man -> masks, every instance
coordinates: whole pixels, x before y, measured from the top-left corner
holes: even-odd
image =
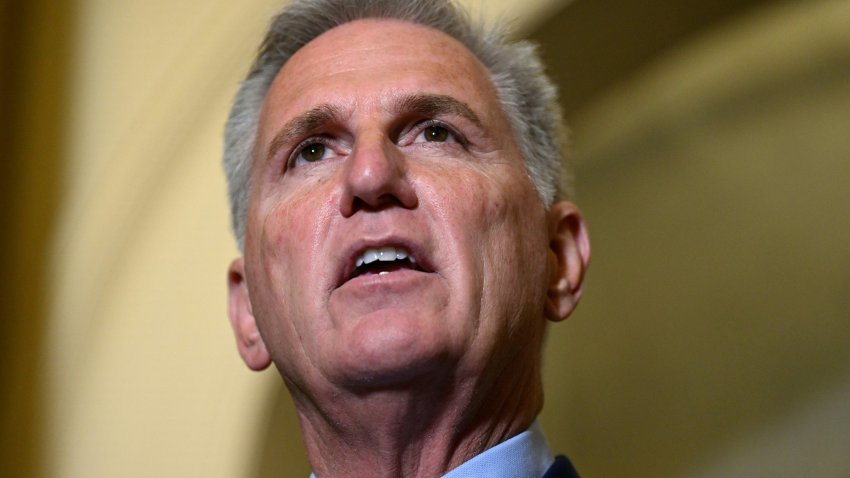
[[[228,173],[235,233],[243,254],[229,268],[229,314],[242,358],[251,369],[260,370],[274,362],[294,400],[311,466],[318,477],[507,477],[576,476],[565,457],[553,458],[534,420],[542,406],[541,355],[547,321],[565,320],[577,304],[591,249],[579,210],[561,197],[559,133],[561,127],[554,90],[529,44],[507,44],[501,34],[474,28],[451,3],[442,1],[307,0],[293,2],[274,20],[253,67],[237,96],[226,131],[225,167]]]

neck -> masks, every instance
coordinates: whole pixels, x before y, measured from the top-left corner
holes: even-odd
[[[542,387],[538,367],[530,373],[519,373],[509,376],[479,377],[472,383],[439,383],[424,378],[416,381],[416,385],[395,389],[352,393],[337,391],[328,402],[309,398],[292,389],[310,463],[318,477],[429,477],[440,476],[478,454],[520,433],[529,427],[542,406]],[[482,386],[482,382],[489,382],[490,386]]]

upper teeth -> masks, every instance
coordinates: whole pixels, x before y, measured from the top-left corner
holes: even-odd
[[[415,259],[402,249],[393,247],[383,247],[381,248],[370,248],[363,252],[356,260],[356,267],[360,267],[365,264],[369,264],[376,261],[388,262],[390,261],[408,259],[410,262],[415,263]]]

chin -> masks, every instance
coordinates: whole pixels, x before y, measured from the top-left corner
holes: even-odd
[[[343,341],[343,345],[330,352],[337,357],[336,375],[340,385],[356,389],[386,389],[410,387],[433,382],[433,377],[450,377],[452,365],[457,359],[445,328],[436,323],[428,323],[420,318],[385,312],[362,317]]]

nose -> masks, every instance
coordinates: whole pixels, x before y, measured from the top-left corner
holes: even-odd
[[[340,212],[345,217],[349,217],[359,211],[377,211],[392,207],[415,208],[418,203],[418,198],[408,176],[405,157],[392,141],[382,135],[375,134],[359,138],[343,169],[343,191],[340,201]]]

